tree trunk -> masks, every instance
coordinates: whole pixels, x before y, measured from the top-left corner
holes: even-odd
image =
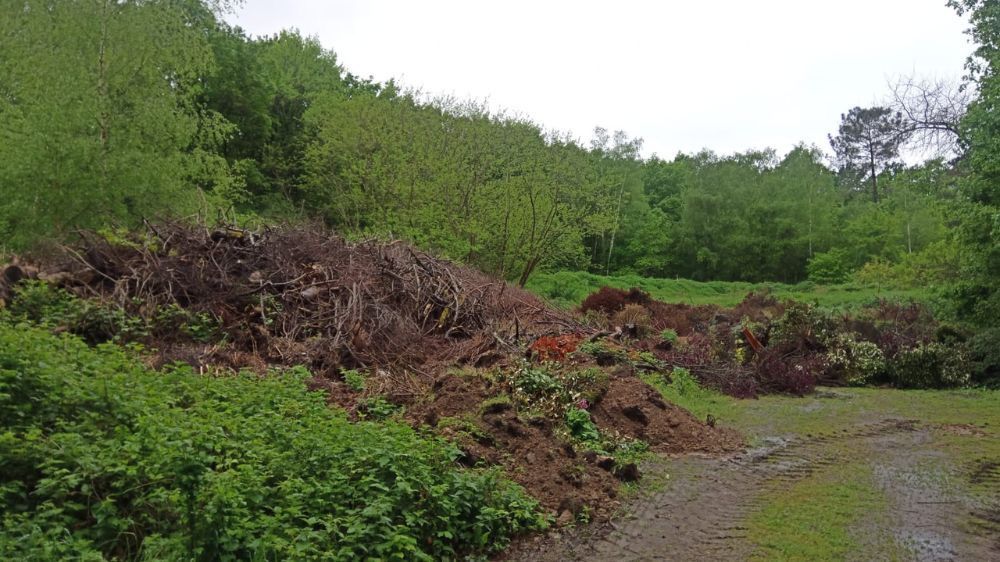
[[[873,200],[875,204],[879,203],[879,198],[877,180],[876,165],[875,163],[874,152],[870,151],[870,160],[872,179],[872,188]]]

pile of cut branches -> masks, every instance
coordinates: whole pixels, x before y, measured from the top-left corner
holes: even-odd
[[[515,349],[515,342],[533,336],[580,328],[569,316],[545,306],[536,297],[472,269],[429,255],[399,241],[348,241],[318,227],[288,227],[256,233],[232,227],[212,229],[167,221],[115,240],[92,233],[81,233],[82,244],[66,249],[67,261],[61,265],[63,284],[81,296],[104,299],[148,320],[169,306],[213,316],[227,339],[227,349],[239,349],[268,363],[308,365],[318,373],[351,368],[416,369],[429,364],[489,364]],[[170,341],[170,334],[154,334],[158,346]]]

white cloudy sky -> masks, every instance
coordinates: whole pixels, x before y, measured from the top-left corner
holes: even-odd
[[[837,128],[840,114],[855,105],[872,105],[886,94],[888,81],[903,74],[958,79],[971,46],[962,32],[966,24],[940,0],[704,0],[700,1],[430,0],[247,0],[230,19],[255,36],[293,27],[319,38],[351,72],[381,80],[392,78],[423,91],[489,100],[490,104],[527,115],[543,125],[589,139],[594,126],[624,130],[645,140],[645,153],[671,157],[679,151],[692,152],[707,147],[723,153],[770,146],[785,151],[801,140],[828,148],[826,135]]]

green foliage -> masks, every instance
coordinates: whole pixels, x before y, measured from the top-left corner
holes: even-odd
[[[597,340],[584,342],[579,345],[576,353],[587,354],[601,361],[614,362],[621,362],[627,360],[627,355],[624,349],[614,345],[610,344],[605,340]]]
[[[21,324],[0,326],[0,494],[4,505],[0,531],[0,549],[6,559],[298,559],[450,559],[467,552],[500,550],[512,534],[545,525],[533,500],[493,471],[462,471],[452,462],[458,452],[446,442],[421,436],[400,423],[350,423],[342,413],[327,407],[324,394],[304,389],[309,374],[302,368],[270,375],[198,376],[185,366],[152,373],[126,352],[106,344],[92,349],[74,336],[58,336]]]
[[[660,337],[663,342],[671,344],[676,344],[678,340],[678,335],[676,331],[672,329],[668,328],[660,332]]]
[[[375,396],[360,400],[358,404],[358,410],[364,419],[380,421],[385,420],[393,416],[402,411],[402,407],[387,400],[381,396]]]
[[[573,407],[566,409],[565,422],[572,436],[580,441],[589,442],[598,442],[601,436],[588,411],[584,409]]]
[[[566,401],[575,403],[582,399],[586,400],[590,403],[595,403],[607,392],[610,382],[609,376],[603,369],[593,367],[582,369],[574,369],[562,375],[561,382],[567,394]]]
[[[519,371],[514,380],[515,391],[533,397],[542,397],[562,392],[564,386],[557,380],[545,369],[541,367],[526,367]]]
[[[973,336],[969,342],[970,354],[975,374],[975,380],[980,383],[995,385],[1000,382],[1000,327],[981,331]]]
[[[205,312],[196,313],[174,304],[158,308],[148,320],[132,314],[114,304],[79,298],[65,290],[40,281],[25,280],[18,285],[8,311],[15,320],[27,321],[44,327],[64,329],[85,339],[88,343],[95,344],[110,341],[121,343],[142,340],[152,335],[171,337],[178,333],[198,342],[207,343],[221,339],[221,328],[217,319]]]
[[[162,2],[62,2],[55,4],[40,0],[27,0],[15,6],[7,5],[0,23],[0,75],[3,85],[0,95],[0,160],[7,163],[0,171],[0,184],[6,186],[0,208],[0,236],[17,248],[25,248],[41,236],[64,236],[75,227],[98,227],[117,220],[133,225],[142,217],[166,211],[191,211],[220,193],[238,193],[243,180],[233,175],[226,161],[214,151],[234,130],[230,124],[195,101],[199,78],[212,66],[212,57],[203,31],[214,24],[210,7],[197,3],[208,19],[194,22],[187,7],[194,3]],[[199,191],[208,193],[208,200],[199,197]]]
[[[962,346],[948,346],[938,343],[928,343],[900,352],[891,362],[891,376],[894,384],[901,388],[941,388],[963,386],[970,382],[971,370],[967,351]]]
[[[797,348],[802,344],[810,344],[814,342],[826,344],[834,334],[834,326],[829,313],[814,305],[796,301],[786,301],[784,314],[773,323],[769,345],[780,344],[787,344]]]
[[[837,335],[828,352],[826,359],[829,367],[840,376],[842,381],[853,386],[864,386],[875,382],[883,378],[886,373],[888,365],[885,356],[879,347],[874,343],[856,339],[853,334],[841,332]]]
[[[850,267],[847,254],[844,250],[839,249],[835,249],[828,252],[820,253],[816,254],[809,260],[807,268],[809,280],[821,284],[833,284],[842,283],[846,281],[850,273]]]
[[[176,304],[172,304],[158,309],[149,322],[150,325],[148,331],[163,334],[167,334],[178,331],[195,341],[206,343],[219,339],[221,328],[217,319],[205,312],[196,313],[183,308]]]
[[[366,387],[366,376],[361,372],[354,369],[343,370],[341,374],[346,385],[352,390],[356,392],[363,392]]]
[[[120,342],[131,341],[143,338],[149,334],[149,327],[141,318],[129,315],[123,310],[112,305],[78,298],[66,291],[43,282],[26,280],[21,282],[16,288],[15,296],[10,304],[9,312],[15,320],[27,321],[44,327],[63,329],[83,337],[87,342],[94,344],[110,341]]]

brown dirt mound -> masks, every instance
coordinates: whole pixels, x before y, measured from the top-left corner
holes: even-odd
[[[592,415],[599,427],[612,428],[622,434],[647,442],[654,451],[664,453],[680,453],[691,452],[720,453],[738,450],[743,444],[741,437],[731,430],[711,427],[698,420],[689,412],[663,400],[658,392],[634,376],[625,375],[612,378],[607,395],[592,409]]]

